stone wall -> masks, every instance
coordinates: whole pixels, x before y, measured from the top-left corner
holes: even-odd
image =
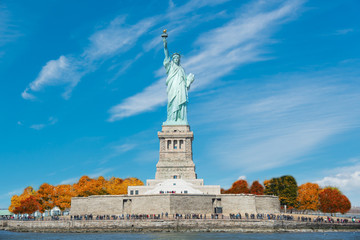
[[[192,214],[208,214],[213,212],[213,210],[212,199],[216,196],[202,195],[187,195],[183,194],[185,195],[170,195],[171,200],[170,205],[170,209],[172,210],[168,213]]]
[[[309,223],[293,221],[256,220],[240,220],[218,219],[184,219],[180,220],[127,220],[79,221],[75,220],[57,221],[30,221],[0,220],[0,230],[5,230],[23,232],[193,232],[217,232],[221,231],[228,232],[303,232],[307,231],[311,232],[316,231],[360,231],[360,224],[355,223],[341,224],[317,223]]]
[[[142,195],[144,196],[139,196],[132,198],[132,203],[131,210],[130,214],[159,214],[168,212],[169,213],[171,212],[170,205],[170,195]]]
[[[255,195],[235,194],[225,194],[221,195],[221,205],[223,208],[223,212],[224,214],[237,213],[245,214],[246,213],[253,214],[257,213],[256,210]],[[270,210],[274,211],[274,208]]]
[[[163,213],[176,214],[176,213],[183,214],[191,213],[200,214],[210,214],[214,213],[215,206],[221,208],[224,214],[237,213],[245,214],[246,213],[279,213],[280,205],[278,198],[271,196],[259,196],[248,194],[222,194],[218,195],[204,194],[156,194],[152,195],[120,195],[116,196],[106,195],[93,196],[80,198],[81,197],[72,198],[71,209],[70,215],[83,215],[87,214],[100,215],[142,214],[159,214]]]
[[[262,195],[258,196],[256,196],[255,201],[257,213],[279,213],[280,211],[280,203],[278,197],[274,196]],[[275,212],[273,211],[276,210]]]

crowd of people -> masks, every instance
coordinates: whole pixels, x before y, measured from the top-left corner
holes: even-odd
[[[244,213],[246,214],[236,213],[227,215],[221,214],[212,214],[208,215],[204,214],[173,214],[164,213],[160,214],[142,214],[102,215],[93,216],[92,214],[86,215],[80,215],[70,216],[70,220],[137,220],[160,219],[217,219],[252,220],[267,220],[290,221],[312,222],[331,223],[360,223],[360,219],[352,218],[351,220],[344,218],[339,218],[335,219],[330,217],[316,217],[312,218],[307,216],[301,216],[295,217],[294,215],[284,214],[254,214]]]
[[[14,220],[33,221],[37,220],[44,221],[50,220],[54,221],[61,220],[80,220],[78,221],[86,220],[84,221],[93,220],[134,220],[169,219],[221,219],[244,220],[262,220],[295,221],[305,222],[324,223],[360,223],[360,219],[357,219],[354,217],[350,219],[346,218],[334,218],[326,216],[308,217],[310,216],[301,216],[293,217],[296,215],[282,214],[251,214],[247,213],[243,214],[239,213],[232,213],[228,215],[220,214],[170,214],[166,213],[156,214],[139,214],[105,215],[98,215],[94,216],[93,214],[77,215],[66,216],[36,217],[30,215],[28,216],[17,216],[19,217],[10,216],[0,217],[0,220]]]

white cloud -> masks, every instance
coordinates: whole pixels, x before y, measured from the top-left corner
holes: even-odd
[[[106,169],[99,168],[98,170],[97,168],[97,171],[92,173],[92,174],[89,175],[89,177],[94,178],[96,178],[100,176],[103,176],[108,173],[114,170],[115,169],[110,168],[106,168]]]
[[[31,95],[28,91],[31,89],[27,88],[22,92],[21,96],[26,100],[33,100],[37,98],[32,94]]]
[[[58,119],[53,117],[49,117],[48,121],[46,123],[36,124],[31,125],[30,128],[37,130],[40,130],[48,126],[49,126],[53,125],[57,123]]]
[[[137,39],[149,30],[149,28],[153,26],[157,18],[147,18],[140,21],[134,25],[127,27],[125,23],[125,17],[118,17],[111,22],[108,27],[93,34],[90,38],[90,44],[89,48],[85,51],[83,55],[92,61],[100,59],[99,58],[111,56],[117,53],[125,51],[136,44]]]
[[[65,89],[66,89],[62,96],[66,99],[69,99],[72,89],[79,83],[82,74],[77,71],[77,63],[73,59],[64,56],[60,56],[57,60],[51,60],[44,66],[35,80],[29,84],[29,87],[25,89],[21,96],[25,99],[35,99],[34,95],[29,93],[30,90],[34,92],[43,90],[45,87],[50,86],[66,85]]]
[[[84,174],[92,178],[96,178],[100,176],[103,176],[108,173],[114,170],[115,169],[110,168],[102,169],[104,168],[99,168],[94,172],[90,174]],[[77,182],[80,178],[81,177],[74,177],[76,178],[71,178],[61,181],[60,184],[73,184]]]
[[[96,32],[89,38],[90,42],[89,46],[84,51],[80,56],[74,57],[61,55],[58,59],[48,61],[34,81],[29,84],[22,94],[23,99],[35,99],[35,96],[28,91],[36,92],[40,91],[49,86],[61,86],[65,85],[65,91],[62,95],[65,99],[69,98],[74,87],[78,84],[82,77],[97,68],[97,61],[106,59],[113,56],[118,53],[126,51],[136,43],[137,39],[153,25],[154,21],[152,18],[145,19],[127,28],[123,18],[118,17],[114,20],[105,28]]]
[[[242,175],[243,176],[240,176],[239,175],[238,180],[246,180],[246,176]]]
[[[349,29],[351,28],[347,29],[342,29],[338,30],[333,34],[338,35],[345,35],[349,33],[354,32],[354,29]]]
[[[127,144],[123,144],[115,146],[112,148],[118,153],[124,153],[129,151],[133,149],[137,146],[136,144],[132,144],[126,143]]]
[[[18,188],[20,189],[16,189],[7,193],[0,195],[0,199],[7,198],[11,197],[16,194],[17,195],[19,195],[23,192],[24,188]]]
[[[212,30],[200,36],[196,43],[200,51],[188,58],[183,66],[187,71],[195,73],[196,80],[192,89],[201,89],[208,85],[216,79],[219,79],[241,65],[252,62],[266,60],[262,55],[261,47],[269,42],[269,38],[276,28],[292,17],[301,6],[302,1],[287,1],[282,6],[277,6],[271,10],[266,9],[267,5],[260,7],[258,2],[254,3],[253,7],[257,9],[249,14],[241,14],[223,26]],[[138,114],[142,112],[150,111],[166,102],[166,96],[163,89],[165,88],[164,80],[159,80],[142,91],[126,99],[121,103],[115,106],[110,109],[110,121],[119,120],[123,118]],[[149,92],[151,89],[154,93]]]
[[[166,95],[165,80],[160,78],[155,84],[148,87],[143,91],[133,96],[126,99],[121,103],[113,107],[109,111],[110,115],[109,121],[114,121],[141,113],[145,111],[149,111],[160,105],[165,104],[167,96]]]
[[[72,184],[78,181],[79,179],[79,177],[75,177],[77,178],[71,178],[64,180],[60,182],[61,186],[63,184]]]
[[[321,179],[316,181],[320,186],[324,187],[329,186],[333,186],[337,187],[341,190],[346,191],[353,191],[360,192],[360,164],[358,160],[355,164],[348,166],[333,169],[327,172],[331,176],[326,176]]]
[[[57,59],[48,61],[34,81],[30,83],[29,87],[24,90],[22,94],[23,98],[28,100],[35,99],[35,96],[28,91],[36,92],[42,90],[48,86],[56,86],[65,85],[65,91],[62,96],[67,100],[75,86],[76,86],[83,76],[97,69],[98,62],[102,61],[115,56],[120,53],[126,52],[136,44],[139,38],[150,31],[152,27],[164,20],[174,19],[181,20],[187,19],[187,25],[192,23],[184,14],[206,6],[214,6],[227,0],[215,0],[209,1],[197,0],[193,0],[179,7],[172,8],[169,12],[161,16],[150,17],[143,19],[132,25],[126,24],[126,18],[122,16],[117,17],[104,28],[97,31],[89,37],[89,44],[79,56],[72,57],[63,55]],[[136,61],[130,61],[118,71],[118,75]],[[181,25],[186,24],[182,20]]]
[[[18,37],[21,35],[16,28],[16,25],[11,18],[11,14],[8,10],[4,4],[0,3],[0,47],[4,45],[9,42],[13,41]],[[0,59],[5,52],[6,51],[0,51]]]
[[[41,130],[42,129],[47,125],[43,124],[34,124],[29,127],[36,130]]]
[[[305,160],[307,156],[333,140],[335,136],[350,130],[360,128],[360,112],[354,109],[360,109],[360,99],[359,88],[352,85],[352,81],[358,81],[358,73],[350,73],[343,69],[337,69],[342,73],[340,77],[331,70],[309,74],[279,75],[269,79],[262,79],[263,85],[258,84],[259,80],[254,79],[254,84],[247,83],[246,89],[242,88],[241,82],[225,88],[220,89],[208,95],[201,95],[201,102],[192,103],[189,114],[192,126],[197,126],[205,132],[207,128],[217,137],[209,141],[209,153],[215,164],[219,164],[225,169],[240,170],[244,173],[257,172],[291,165]],[[289,80],[284,83],[283,79]],[[221,162],[216,161],[221,158]]]
[[[358,160],[355,164],[329,170],[326,176],[319,180],[315,181],[317,183],[322,187],[331,186],[337,187],[349,198],[353,205],[360,206],[360,194],[359,196],[360,188],[360,164]]]

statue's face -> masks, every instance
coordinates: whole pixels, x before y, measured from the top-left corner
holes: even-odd
[[[172,59],[175,64],[179,65],[180,61],[180,56],[178,55],[174,55]]]

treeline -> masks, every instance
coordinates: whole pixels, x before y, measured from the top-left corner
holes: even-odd
[[[38,190],[35,191],[31,186],[25,188],[22,194],[12,196],[9,211],[16,214],[22,214],[26,213],[30,214],[39,210],[42,214],[45,210],[49,210],[56,206],[63,210],[71,207],[71,197],[86,197],[92,195],[116,195],[127,194],[127,186],[133,186],[144,185],[142,181],[136,178],[130,178],[124,179],[113,177],[107,180],[103,177],[91,178],[87,176],[82,176],[78,182],[72,185],[68,184],[64,184],[55,186],[45,183],[40,186]]]
[[[221,193],[226,194],[238,194],[242,193],[246,194],[265,195],[273,195],[278,196],[282,207],[286,205],[288,209],[294,209],[306,211],[306,210],[321,211],[325,213],[335,213],[339,212],[344,214],[350,210],[351,204],[348,198],[337,188],[329,186],[330,187],[321,188],[317,183],[306,183],[298,186],[294,177],[290,176],[284,176],[277,178],[273,178],[270,180],[265,180],[262,186],[258,181],[254,181],[250,187],[249,186],[246,180],[239,180],[233,183],[231,188],[227,190],[221,188]]]

